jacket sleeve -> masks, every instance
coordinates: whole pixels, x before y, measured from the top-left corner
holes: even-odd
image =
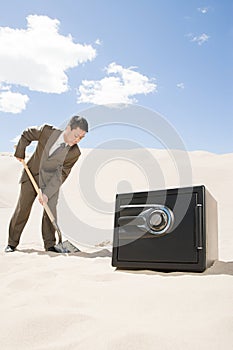
[[[46,125],[43,125],[39,127],[30,127],[23,131],[16,147],[16,149],[14,155],[15,157],[24,159],[25,157],[25,150],[28,145],[33,141],[38,141],[43,130],[45,126]]]

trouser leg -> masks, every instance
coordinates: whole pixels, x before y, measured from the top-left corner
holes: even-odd
[[[56,243],[55,229],[54,228],[47,214],[44,209],[42,221],[42,236],[44,241],[44,245],[45,249],[47,249],[55,245]],[[47,203],[55,219],[56,221],[57,219],[57,212],[56,208],[58,199],[58,193],[57,193],[51,197]]]
[[[9,229],[9,235],[8,244],[14,247],[16,247],[19,243],[20,238],[23,230],[28,220],[31,211],[32,205],[37,195],[32,185],[29,181],[25,181],[27,182],[22,183],[19,197],[18,202],[10,222]]]

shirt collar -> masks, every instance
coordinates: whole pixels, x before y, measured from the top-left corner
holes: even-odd
[[[63,133],[61,133],[56,141],[56,145],[59,146],[63,143],[65,143],[65,146],[68,146],[68,142],[67,144],[64,140],[64,131],[61,132]]]

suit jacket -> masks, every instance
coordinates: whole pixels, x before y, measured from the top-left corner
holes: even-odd
[[[53,144],[62,132],[63,131],[50,125],[43,125],[39,127],[32,127],[25,130],[22,134],[16,148],[15,157],[21,158],[25,159],[25,148],[33,141],[38,141],[37,146],[27,164],[34,177],[42,191],[49,198],[59,191],[60,186],[65,180],[69,174],[73,166],[78,159],[81,153],[79,147],[76,145],[66,148],[57,154],[49,156],[49,150]],[[30,181],[25,170],[24,170],[21,177],[20,182]]]

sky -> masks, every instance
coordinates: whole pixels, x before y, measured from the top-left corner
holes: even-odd
[[[159,127],[157,133],[151,134],[148,122],[145,130],[137,118],[133,119],[131,113],[138,105],[143,119],[143,110],[153,112],[165,121],[182,141],[185,148],[189,151],[202,150],[219,154],[233,152],[232,130],[233,126],[233,2],[229,0],[75,0],[10,0],[6,1],[0,0],[0,114],[1,126],[0,151],[13,152],[13,145],[26,127],[48,123],[62,128],[72,115],[82,115],[88,119],[90,127],[88,135],[79,145],[85,148],[100,147],[114,139],[116,148],[121,145],[120,140],[130,140],[135,147],[161,148],[169,147],[169,142],[161,141]],[[101,121],[101,105],[107,105],[108,112]],[[158,119],[151,117],[151,131]]]

